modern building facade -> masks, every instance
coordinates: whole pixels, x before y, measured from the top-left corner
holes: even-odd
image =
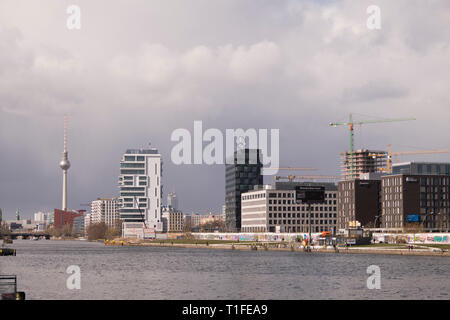
[[[184,226],[183,212],[174,210],[170,207],[163,207],[162,214],[163,227],[163,231],[164,233],[171,232],[183,232]]]
[[[43,212],[36,212],[38,213],[34,213],[34,221],[36,222],[40,222],[45,223],[46,219],[46,214]]]
[[[75,235],[82,236],[85,234],[85,216],[83,215],[79,216],[78,216],[73,219],[73,232]]]
[[[86,213],[84,217],[84,230],[86,234],[87,230],[92,222],[91,215],[92,217],[91,213]]]
[[[415,225],[420,227],[426,231],[432,232],[449,231],[450,213],[450,175],[414,175],[394,174],[382,177],[381,184],[382,227],[389,229],[401,229]]]
[[[381,223],[381,214],[380,191],[381,182],[379,179],[375,180],[352,179],[338,182],[338,229],[345,229],[358,224],[364,227],[379,227]]]
[[[120,165],[119,187],[120,189],[119,206],[120,218],[123,222],[123,228],[127,228],[128,223],[134,228],[139,225],[158,232],[162,232],[161,208],[162,186],[161,180],[162,174],[162,160],[158,150],[152,148],[150,149],[131,149],[126,151],[122,158]]]
[[[393,164],[392,169],[392,174],[418,175],[450,175],[450,163],[442,163],[420,162],[405,162],[401,163]]]
[[[232,161],[228,160],[226,166],[226,194],[225,198],[226,212],[226,227],[229,232],[239,232],[241,229],[241,195],[246,192],[253,190],[255,186],[263,185],[263,177],[261,173],[262,167],[262,154],[260,149],[240,149],[235,152]]]
[[[202,215],[194,213],[190,213],[192,214],[188,214],[184,215],[184,227],[186,230],[190,230],[195,229],[200,227]]]
[[[106,224],[110,228],[116,227],[119,219],[119,207],[118,203],[119,203],[117,198],[99,198],[96,200],[92,201],[91,206],[91,215],[90,219],[92,223],[98,223],[102,222]]]
[[[333,183],[293,182],[278,182],[268,186],[260,187],[255,190],[241,194],[242,204],[242,232],[309,232],[311,227],[311,232],[320,232],[327,231],[332,233],[336,233],[337,218],[337,186]],[[309,211],[308,205],[303,203],[298,204],[295,199],[295,186],[325,186],[325,202],[320,204],[312,204]]]

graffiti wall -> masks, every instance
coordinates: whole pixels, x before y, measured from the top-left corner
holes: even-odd
[[[450,233],[428,233],[406,234],[401,234],[379,233],[373,233],[373,241],[376,243],[384,242],[385,243],[393,243],[400,239],[404,240],[406,243],[427,244],[450,244]]]
[[[268,241],[272,242],[281,241],[294,241],[300,238],[305,239],[309,238],[307,233],[192,233],[196,239],[209,240],[219,240],[242,241]],[[320,237],[320,233],[313,233],[312,236],[314,240]]]

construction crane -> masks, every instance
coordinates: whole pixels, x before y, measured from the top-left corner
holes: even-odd
[[[287,176],[276,176],[275,175],[274,180],[289,180],[289,182],[292,182],[294,180],[322,180],[320,179],[329,180],[338,180],[341,178],[338,176],[318,175],[289,175]]]
[[[317,168],[305,167],[279,167],[277,168],[271,168],[269,169],[278,170],[295,171],[315,171],[319,170]]]
[[[354,126],[356,125],[369,124],[380,123],[395,122],[406,121],[417,120],[414,118],[408,118],[386,119],[373,120],[357,121],[353,121],[352,114],[350,114],[349,117],[349,121],[347,122],[342,122],[330,123],[329,125],[333,127],[342,126],[348,126],[350,130],[350,167],[351,177],[355,176],[354,175],[354,165],[353,161],[354,145]]]
[[[387,167],[388,168],[380,170],[390,173],[392,173],[392,163],[393,165],[392,157],[396,156],[409,155],[433,154],[439,154],[450,153],[450,149],[446,149],[426,150],[406,151],[398,152],[392,152],[390,143],[387,147],[387,159],[388,157],[387,163]]]

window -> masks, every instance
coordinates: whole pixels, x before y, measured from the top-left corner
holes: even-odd
[[[123,168],[145,168],[145,164],[143,163],[121,163],[120,167]]]

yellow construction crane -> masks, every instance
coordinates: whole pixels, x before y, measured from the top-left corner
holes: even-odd
[[[294,180],[338,180],[341,178],[338,176],[318,175],[289,175],[287,176],[276,176],[275,175],[274,180],[289,180],[290,183]]]
[[[350,131],[350,169],[351,177],[355,176],[354,175],[354,165],[353,161],[354,143],[354,126],[357,125],[367,124],[382,123],[393,122],[404,121],[417,120],[414,118],[407,118],[387,119],[373,120],[357,121],[353,121],[352,114],[350,114],[348,122],[342,122],[330,123],[329,125],[333,127],[342,126],[348,126]]]
[[[279,170],[296,171],[314,171],[318,170],[317,168],[303,167],[280,167],[278,168],[269,168],[272,169]]]
[[[387,147],[387,156],[388,160],[387,161],[387,168],[380,170],[384,172],[392,173],[392,166],[393,162],[392,157],[396,156],[409,155],[433,154],[439,154],[450,153],[450,149],[444,149],[426,150],[408,151],[396,152],[392,152],[390,143]]]

